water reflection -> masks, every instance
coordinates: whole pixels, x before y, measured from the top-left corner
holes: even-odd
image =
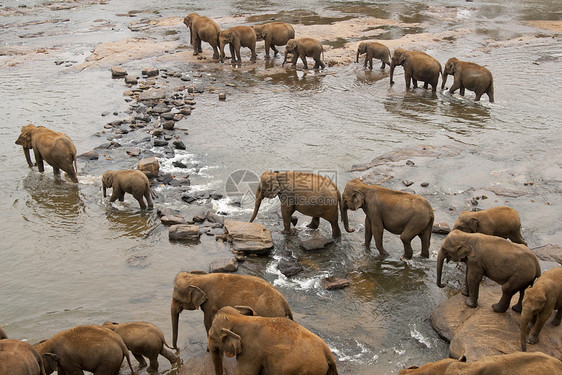
[[[106,217],[110,223],[111,229],[117,233],[119,237],[126,236],[124,237],[147,238],[158,225],[156,221],[156,210],[150,210],[146,211],[140,210],[131,211],[123,210],[113,207],[107,211]]]

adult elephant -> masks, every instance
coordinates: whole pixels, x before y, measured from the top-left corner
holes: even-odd
[[[509,239],[514,242],[527,245],[521,234],[521,221],[518,212],[512,208],[504,206],[500,206],[478,211],[465,211],[460,214],[454,225],[453,229],[457,229],[469,233],[479,233],[497,236]]]
[[[110,203],[118,199],[123,202],[125,193],[132,194],[134,198],[138,201],[141,209],[146,209],[146,204],[144,203],[143,196],[146,200],[149,208],[153,208],[153,203],[151,196],[150,182],[147,176],[141,170],[110,170],[103,173],[102,180],[103,196],[106,197],[106,191],[108,187],[113,189],[110,199]]]
[[[171,314],[173,334],[173,347],[178,350],[177,343],[179,314],[184,310],[195,310],[201,308],[204,314],[204,323],[206,331],[209,331],[213,317],[220,308],[227,306],[243,305],[251,307],[258,315],[272,317],[287,317],[292,320],[292,313],[288,303],[281,293],[270,284],[264,280],[255,276],[217,273],[208,274],[200,271],[193,272],[179,272],[175,279],[171,306]]]
[[[56,334],[49,339],[34,345],[38,353],[42,355],[48,353],[56,354],[57,358],[50,357],[44,360],[46,375],[50,374],[56,370],[60,374],[82,374],[84,370],[98,374],[117,375],[124,357],[126,358],[132,375],[134,374],[126,345],[118,334],[108,329],[92,325],[74,327]]]
[[[271,48],[274,53],[274,58],[279,52],[275,47],[286,45],[289,40],[295,38],[295,33],[294,29],[290,24],[281,22],[271,22],[260,25],[254,25],[253,27],[258,41],[264,40],[265,44],[265,57],[270,59],[269,49]]]
[[[526,290],[522,303],[521,321],[520,325],[521,333],[521,345],[522,351],[526,351],[526,343],[535,344],[539,342],[538,336],[544,325],[554,310],[558,310],[552,321],[552,325],[559,326],[562,318],[562,267],[556,267],[545,272],[537,279],[532,287]],[[530,322],[532,326],[530,332],[528,326]]]
[[[106,322],[101,326],[116,332],[122,338],[125,344],[139,363],[140,368],[146,367],[147,364],[143,356],[148,358],[150,362],[150,366],[147,372],[157,372],[159,366],[158,359],[158,355],[162,355],[173,365],[178,361],[178,357],[163,346],[170,348],[167,344],[163,332],[153,324],[146,322],[128,322],[122,323]]]
[[[478,64],[459,60],[453,57],[449,59],[445,65],[443,76],[442,89],[444,89],[448,75],[453,75],[454,79],[453,85],[450,87],[449,91],[452,95],[458,88],[461,96],[465,95],[465,88],[476,93],[475,101],[479,101],[483,94],[487,94],[490,102],[494,103],[494,96],[493,77],[491,72],[486,68]]]
[[[401,48],[397,48],[393,53],[390,66],[390,85],[394,84],[393,78],[394,70],[397,65],[403,66],[406,85],[406,88],[409,89],[411,80],[413,83],[413,87],[417,89],[417,81],[421,81],[424,82],[424,88],[428,90],[428,85],[432,85],[432,91],[436,93],[439,77],[442,72],[442,67],[438,60],[423,52],[405,50]]]
[[[209,348],[213,361],[216,375],[223,375],[222,357],[223,352],[229,357],[237,357],[237,374],[252,375],[273,375],[277,374],[292,375],[338,375],[335,359],[329,348],[321,338],[290,319],[253,316],[251,309],[244,307],[240,308],[250,316],[244,315],[234,307],[225,307],[217,312],[211,326],[208,337]]]
[[[201,16],[196,13],[190,13],[185,17],[183,22],[190,29],[190,39],[194,49],[194,55],[197,55],[202,52],[201,45],[202,41],[209,43],[213,49],[213,59],[219,59],[218,42],[218,35],[220,31],[220,28],[216,22],[207,17]]]
[[[390,51],[388,47],[380,43],[376,42],[361,42],[359,45],[357,50],[356,63],[358,63],[360,55],[365,54],[364,68],[368,67],[367,66],[367,61],[369,64],[369,69],[372,70],[373,66],[372,62],[373,58],[381,60],[382,64],[380,69],[385,69],[385,64],[390,66]]]
[[[454,229],[445,239],[438,254],[437,265],[437,285],[442,288],[446,286],[441,281],[443,264],[444,260],[465,263],[467,268],[466,275],[466,284],[467,290],[463,290],[463,294],[468,295],[465,304],[473,308],[477,307],[477,303],[479,291],[479,285],[484,275],[502,285],[502,296],[499,302],[491,306],[495,312],[502,313],[508,309],[511,299],[515,293],[520,292],[519,301],[511,308],[517,312],[521,312],[523,298],[527,287],[533,284],[534,280],[541,275],[541,269],[537,257],[526,245],[517,244],[502,238],[478,233],[467,233]]]
[[[308,172],[292,171],[276,172],[264,172],[261,176],[256,192],[256,198],[254,210],[250,222],[253,222],[257,215],[263,199],[279,197],[281,204],[281,210],[284,228],[283,233],[288,234],[291,230],[291,216],[296,211],[313,218],[308,227],[314,229],[318,228],[321,217],[331,224],[333,237],[340,237],[341,233],[338,223],[338,205],[339,205],[346,230],[350,231],[347,222],[347,214],[341,205],[341,195],[335,183],[327,177]]]
[[[0,375],[45,375],[45,370],[42,357],[30,344],[22,341],[9,339],[6,338],[0,341]],[[44,355],[45,359],[52,356],[55,360],[57,359],[56,355],[50,353]]]
[[[348,182],[342,195],[342,213],[348,209],[355,210],[362,208],[365,214],[365,246],[369,248],[372,236],[374,237],[376,246],[380,254],[384,256],[388,255],[383,245],[383,233],[385,229],[394,234],[399,234],[404,247],[403,259],[411,259],[413,254],[411,242],[415,236],[419,236],[421,240],[421,256],[428,258],[431,235],[434,218],[433,210],[429,202],[424,198],[418,195],[386,188],[376,185],[368,185],[359,179],[355,179]],[[347,215],[342,215],[347,229]]]
[[[220,32],[219,35],[220,61],[224,63],[224,45],[229,44],[231,54],[232,62],[241,62],[240,49],[242,47],[246,47],[250,49],[251,53],[250,61],[256,61],[256,54],[255,50],[257,37],[253,28],[249,26],[235,26]]]
[[[324,51],[323,47],[318,40],[311,38],[298,38],[296,39],[290,39],[287,43],[285,49],[285,56],[282,65],[284,65],[287,60],[288,53],[293,54],[292,63],[291,67],[295,68],[298,58],[300,57],[306,70],[308,68],[306,57],[312,57],[315,62],[314,69],[324,69],[325,65],[322,61],[321,57],[323,58]]]
[[[41,126],[38,127],[32,124],[22,127],[21,133],[15,143],[22,146],[29,168],[35,166],[31,161],[29,150],[33,149],[39,172],[44,172],[44,160],[53,167],[54,175],[58,176],[61,170],[66,172],[71,181],[77,183],[77,172],[76,149],[71,139],[63,133],[54,131]]]
[[[541,352],[528,353],[516,352],[516,353],[488,356],[476,361],[466,362],[466,359],[458,360],[449,358],[434,362],[428,363],[420,367],[414,366],[400,371],[398,375],[452,375],[467,374],[490,375],[518,375],[543,374],[562,375],[562,361]]]

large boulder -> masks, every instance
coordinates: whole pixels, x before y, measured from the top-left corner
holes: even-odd
[[[224,223],[225,227],[225,233],[228,239],[232,244],[233,250],[246,253],[257,254],[262,254],[267,252],[273,248],[273,241],[271,231],[267,229],[262,224],[239,221],[230,219],[226,219]]]
[[[183,224],[178,224],[170,226],[169,231],[169,239],[172,240],[183,241],[181,240],[190,241],[195,241],[199,240],[200,236],[200,230],[199,226],[195,225]]]
[[[510,309],[505,313],[495,313],[490,305],[498,302],[501,296],[501,284],[489,285],[481,284],[480,288],[477,308],[470,308],[464,304],[466,297],[459,293],[439,305],[432,313],[430,317],[430,322],[434,330],[442,337],[450,342],[449,356],[453,358],[459,358],[464,355],[469,362],[486,356],[513,353],[521,350],[520,341],[520,314],[516,313]],[[553,316],[546,323],[539,336],[540,342],[535,345],[527,345],[527,351],[540,351],[558,358],[562,358],[562,327],[554,327],[549,323]],[[510,306],[516,303],[519,296],[518,292],[513,298]]]
[[[143,159],[138,162],[138,170],[140,170],[146,174],[148,178],[153,178],[158,176],[159,172],[159,163],[157,158],[155,157],[150,157],[152,158],[147,158]]]

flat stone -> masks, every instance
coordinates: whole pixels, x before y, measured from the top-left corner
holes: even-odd
[[[167,146],[169,142],[164,140],[159,139],[155,139],[153,143],[154,146],[159,147]]]
[[[549,244],[532,249],[532,250],[540,260],[551,262],[555,262],[562,265],[562,247],[558,245]]]
[[[175,215],[172,215],[168,216],[162,216],[161,219],[162,224],[169,226],[173,225],[182,224],[186,224],[186,222],[184,218],[180,216]]]
[[[127,75],[125,78],[125,83],[127,84],[136,85],[138,82],[138,78],[136,77]]]
[[[225,219],[224,217],[219,215],[213,211],[209,210],[206,214],[206,219],[211,223],[216,223],[221,225],[222,227],[224,224]]]
[[[331,276],[322,280],[322,283],[325,289],[328,290],[342,289],[347,287],[350,286],[351,282],[350,280],[344,278],[340,278],[335,276]]]
[[[174,148],[180,150],[185,150],[186,148],[185,144],[180,140],[174,140],[173,143]]]
[[[225,219],[225,231],[232,245],[234,251],[255,254],[261,254],[266,253],[273,248],[273,244],[272,233],[263,224],[245,222],[229,219]]]
[[[86,152],[77,156],[77,158],[88,160],[98,160],[99,158],[99,154],[97,151],[93,150]]]
[[[159,217],[168,216],[181,216],[179,210],[164,207],[157,209],[157,213]]]
[[[111,69],[111,73],[113,78],[121,78],[127,76],[127,72],[124,68],[120,67],[112,67]]]
[[[300,245],[306,251],[320,250],[325,248],[329,245],[334,243],[334,240],[331,238],[313,238],[302,241]]]
[[[434,224],[432,228],[432,233],[441,234],[446,234],[450,233],[451,229],[447,222],[441,222],[440,223]]]
[[[197,223],[200,223],[205,221],[206,219],[206,215],[202,213],[195,215],[192,220]]]
[[[173,120],[169,120],[162,123],[162,125],[163,129],[168,130],[173,130],[175,125],[175,122]]]
[[[159,74],[159,70],[156,68],[146,68],[141,71],[142,75],[145,75],[149,77],[157,76]]]
[[[402,183],[407,187],[408,187],[414,184],[414,182],[410,180],[403,180]]]
[[[420,185],[423,187],[428,187],[429,185],[429,183],[427,182],[422,182]]]
[[[227,258],[220,258],[214,259],[211,263],[209,267],[209,273],[235,272],[238,270],[238,261],[233,257],[229,257]]]
[[[284,274],[287,278],[295,275],[299,273],[303,270],[303,267],[298,260],[292,256],[285,256],[280,259],[278,264],[278,268],[280,272]]]
[[[165,98],[165,91],[166,90],[162,89],[151,88],[147,90],[140,93],[139,98],[140,101],[151,100],[160,100]]]
[[[139,156],[141,152],[141,149],[136,147],[128,150],[126,152],[129,156],[134,157]]]
[[[153,157],[149,158],[143,159],[138,162],[137,169],[142,171],[143,172],[148,176],[146,177],[152,178],[157,177],[159,173],[159,163],[157,158],[156,157]]]
[[[185,224],[177,224],[171,226],[169,230],[169,240],[180,240],[195,241],[199,240],[200,236],[200,231],[199,226],[195,225]]]

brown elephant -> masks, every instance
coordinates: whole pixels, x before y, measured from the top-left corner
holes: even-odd
[[[496,355],[484,357],[476,361],[466,362],[464,359],[460,361],[450,358],[428,363],[420,367],[414,366],[400,371],[398,375],[518,375],[543,374],[562,375],[562,362],[559,360],[546,354],[539,352],[527,353],[517,352],[508,354]]]
[[[256,41],[257,39],[256,34],[253,28],[249,26],[235,26],[220,32],[219,37],[220,61],[224,62],[225,53],[224,52],[224,45],[229,44],[232,62],[241,62],[240,49],[242,47],[246,47],[250,49],[251,53],[250,61],[256,61]]]
[[[0,340],[5,339],[9,338],[8,337],[5,331],[2,327],[1,325],[0,327]]]
[[[30,168],[34,166],[31,160],[29,150],[33,149],[39,172],[44,172],[44,160],[53,167],[54,173],[57,177],[62,169],[67,174],[71,181],[77,183],[77,170],[76,149],[71,139],[63,133],[54,131],[41,126],[38,127],[32,124],[28,124],[27,126],[23,126],[21,133],[15,143],[22,146],[28,164]]]
[[[220,31],[220,28],[216,22],[207,17],[200,16],[196,13],[189,13],[184,19],[184,24],[189,28],[190,32],[191,43],[194,49],[194,55],[197,55],[202,52],[201,45],[202,41],[209,43],[213,49],[213,59],[219,59],[218,42],[218,35]]]
[[[173,347],[178,350],[177,343],[179,314],[184,310],[194,310],[201,308],[204,314],[204,323],[206,331],[209,331],[213,317],[218,310],[226,306],[248,305],[260,316],[293,318],[291,310],[288,303],[282,294],[266,281],[255,276],[217,273],[209,274],[199,271],[189,272],[179,272],[175,279],[171,306],[171,312],[173,335]]]
[[[521,234],[521,221],[518,212],[512,208],[504,206],[500,206],[478,211],[465,211],[460,214],[454,225],[453,229],[457,229],[469,233],[479,233],[497,236],[505,238],[517,243],[527,245]]]
[[[110,199],[110,203],[118,199],[124,201],[125,192],[131,194],[138,201],[141,209],[146,209],[146,205],[142,197],[146,198],[149,209],[153,207],[153,202],[151,196],[150,182],[147,177],[142,171],[136,170],[118,170],[114,171],[110,170],[103,173],[102,180],[103,196],[106,197],[106,191],[108,187],[113,189]]]
[[[355,179],[348,182],[342,195],[342,212],[348,209],[355,210],[362,208],[365,214],[365,246],[370,247],[371,237],[374,237],[376,246],[380,254],[384,256],[388,255],[383,245],[383,233],[385,229],[394,234],[399,234],[405,249],[402,259],[411,259],[413,254],[411,242],[416,235],[421,239],[421,256],[428,258],[431,235],[434,218],[433,210],[429,202],[424,198],[418,195],[386,188],[376,185],[368,185],[359,179]],[[346,215],[343,220],[348,220]]]
[[[333,237],[340,237],[341,233],[338,223],[338,204],[340,207],[343,221],[346,226],[346,230],[350,231],[347,225],[347,214],[341,205],[341,195],[335,183],[327,177],[308,172],[294,171],[276,172],[264,172],[261,176],[256,192],[256,198],[254,210],[250,222],[253,222],[257,215],[263,198],[272,198],[279,197],[281,204],[281,210],[284,228],[283,233],[288,234],[291,230],[291,216],[296,211],[314,217],[308,227],[314,229],[318,228],[321,217],[331,224]]]
[[[452,95],[458,88],[461,96],[465,95],[465,88],[476,93],[475,101],[479,101],[483,94],[487,94],[490,102],[494,103],[494,96],[493,77],[491,72],[486,68],[475,63],[458,60],[459,59],[453,57],[446,62],[443,74],[442,89],[444,89],[448,75],[453,75],[454,79],[453,85],[450,87],[449,91]]]
[[[308,69],[306,57],[312,57],[315,62],[314,69],[324,69],[326,65],[322,62],[324,51],[323,47],[317,39],[309,38],[298,38],[296,39],[290,39],[287,43],[285,49],[285,56],[282,65],[287,61],[287,57],[289,53],[293,54],[292,63],[291,67],[295,68],[298,58],[300,57],[304,65],[304,69]]]
[[[495,312],[502,313],[506,311],[513,295],[519,291],[519,301],[511,308],[517,312],[521,312],[521,307],[526,288],[533,284],[534,280],[541,275],[541,269],[537,257],[526,245],[517,244],[503,238],[477,233],[467,233],[457,230],[453,230],[448,234],[439,251],[437,262],[437,285],[442,288],[446,286],[441,281],[443,264],[444,260],[465,263],[467,268],[466,277],[466,286],[468,290],[463,290],[463,294],[468,295],[465,304],[473,308],[477,307],[479,285],[484,275],[502,285],[502,296],[499,302],[491,306]]]
[[[58,333],[49,339],[33,345],[39,354],[54,353],[59,359],[52,358],[44,359],[45,370],[47,375],[57,370],[58,374],[82,374],[84,370],[92,372],[96,375],[118,375],[124,357],[126,358],[132,375],[134,374],[126,345],[118,334],[108,329],[93,325],[87,325],[75,327]]]
[[[274,53],[274,57],[280,52],[274,47],[279,46],[287,45],[288,40],[295,38],[295,33],[294,29],[290,24],[281,22],[271,22],[260,25],[253,26],[258,41],[264,40],[265,44],[265,57],[270,59],[269,49],[271,48]]]
[[[213,359],[216,375],[223,375],[222,357],[223,352],[229,357],[236,356],[237,362],[236,374],[243,375],[273,375],[277,374],[290,375],[338,375],[335,359],[329,348],[321,338],[297,323],[287,318],[252,316],[253,312],[250,308],[242,307],[240,311],[233,307],[225,307],[218,311],[213,320],[208,336],[209,350]],[[241,311],[248,314],[243,315]]]
[[[403,66],[404,70],[405,80],[407,89],[410,89],[410,81],[414,82],[412,87],[417,88],[417,81],[421,81],[424,82],[424,88],[428,90],[428,85],[432,85],[432,91],[436,93],[439,77],[442,72],[442,67],[438,60],[423,52],[405,50],[401,48],[397,48],[393,53],[390,66],[390,85],[394,84],[393,78],[394,70],[397,65]]]
[[[365,54],[364,68],[368,67],[367,66],[367,62],[369,62],[369,69],[372,70],[373,66],[372,62],[373,58],[381,60],[382,64],[380,69],[385,69],[385,64],[390,66],[390,51],[388,47],[380,43],[376,42],[361,42],[359,45],[357,50],[356,63],[358,63],[359,57],[360,55]]]
[[[143,356],[148,358],[150,362],[150,366],[147,372],[157,372],[159,367],[158,358],[159,354],[163,356],[173,365],[180,359],[173,353],[165,348],[164,345],[171,348],[166,342],[164,335],[160,329],[153,324],[146,322],[132,322],[120,323],[106,322],[101,326],[116,332],[122,338],[125,344],[139,363],[141,368],[148,366]]]
[[[526,343],[535,344],[539,342],[538,336],[544,325],[554,310],[558,310],[552,321],[552,325],[559,326],[562,318],[562,267],[557,267],[546,271],[537,279],[532,287],[526,290],[522,303],[521,324],[520,322],[521,336],[521,345],[522,351],[526,351]],[[533,324],[530,333],[528,327],[529,323]]]
[[[0,375],[45,375],[45,370],[42,357],[30,344],[22,341],[9,339],[6,338],[0,341]],[[44,355],[45,359],[52,357],[54,360],[58,360],[57,356],[51,353],[49,353]]]

